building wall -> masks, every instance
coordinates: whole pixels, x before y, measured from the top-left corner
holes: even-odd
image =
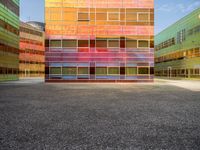
[[[185,77],[200,78],[200,8],[199,8],[183,18],[157,35],[155,37],[155,61],[156,63],[155,68],[155,72],[157,76],[180,77]]]
[[[44,61],[44,53],[45,49],[44,44],[44,32],[26,23],[21,22],[20,25],[20,51],[19,60],[20,58],[19,73],[20,77],[44,77],[44,68],[45,70]]]
[[[46,46],[46,81],[153,81],[154,55],[154,0],[94,0],[72,0],[68,1],[64,0],[45,0]]]
[[[18,78],[19,58],[18,60],[19,54],[19,0],[0,0],[0,81],[11,80],[17,80]]]

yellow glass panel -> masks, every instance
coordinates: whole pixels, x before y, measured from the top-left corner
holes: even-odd
[[[119,13],[109,13],[108,15],[108,19],[111,20],[119,20]]]

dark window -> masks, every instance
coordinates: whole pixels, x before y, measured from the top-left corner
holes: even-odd
[[[78,47],[88,47],[89,45],[89,41],[87,40],[78,40]]]
[[[96,47],[105,47],[106,49],[107,45],[107,40],[97,40],[96,43]]]
[[[149,68],[141,67],[143,68],[138,68],[138,74],[149,74]]]

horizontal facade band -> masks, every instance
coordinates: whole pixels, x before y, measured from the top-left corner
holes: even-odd
[[[0,43],[0,51],[5,52],[16,54],[19,54],[19,49],[13,47]]]
[[[15,2],[14,4],[13,0],[0,0],[0,3],[8,9],[18,16],[19,16],[19,7]]]

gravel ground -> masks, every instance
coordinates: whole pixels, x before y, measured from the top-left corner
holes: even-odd
[[[0,149],[5,150],[9,149],[13,150],[17,149],[22,150],[42,149],[51,150],[67,149],[72,150],[116,150],[141,150],[150,149],[190,150],[200,150],[200,93],[171,85],[160,81],[160,83],[150,84],[47,84],[40,82],[33,83],[31,82],[21,82],[21,84],[12,83],[8,84],[0,84]]]

